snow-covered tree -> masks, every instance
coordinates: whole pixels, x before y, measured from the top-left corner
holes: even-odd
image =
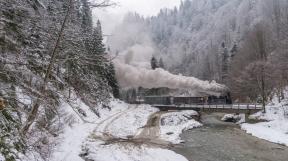
[[[153,56],[151,59],[151,68],[154,70],[159,67],[157,59]]]

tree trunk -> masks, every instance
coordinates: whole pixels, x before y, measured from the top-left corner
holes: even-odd
[[[45,75],[44,81],[43,83],[40,91],[42,94],[45,93],[46,88],[53,66],[54,65],[57,54],[56,52],[61,40],[65,26],[71,11],[73,3],[73,0],[70,0],[69,3],[68,9],[62,24],[57,40],[53,49],[51,59]],[[29,129],[37,117],[39,109],[40,106],[42,102],[42,98],[39,96],[34,104],[30,113],[24,126],[21,130],[22,135],[25,135],[29,130]]]
[[[261,91],[262,99],[262,104],[264,112],[265,114],[266,112],[266,102],[267,98],[265,90],[266,90],[265,85],[265,71],[264,67],[262,67],[261,74],[261,89],[262,87]]]

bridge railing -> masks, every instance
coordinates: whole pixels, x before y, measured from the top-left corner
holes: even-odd
[[[225,109],[242,110],[259,110],[263,109],[262,105],[256,104],[251,104],[240,103],[236,104],[213,104],[215,105],[209,104],[189,104],[171,105],[154,105],[152,106],[159,107],[165,107],[170,108],[168,107],[184,108],[188,108],[205,109]]]

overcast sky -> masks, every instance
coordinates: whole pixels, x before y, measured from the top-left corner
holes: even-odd
[[[93,10],[94,20],[100,19],[102,23],[103,29],[104,34],[110,34],[114,27],[119,23],[120,23],[125,13],[130,12],[136,12],[144,16],[148,16],[157,15],[157,14],[161,8],[172,8],[179,5],[181,0],[112,0],[112,1],[117,3],[118,5],[114,7],[111,7],[107,9],[103,9],[101,10],[97,9]]]

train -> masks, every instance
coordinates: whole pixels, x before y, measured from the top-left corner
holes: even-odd
[[[182,96],[145,96],[144,98],[144,102],[145,104],[156,105],[181,105],[186,104],[186,105],[190,104],[203,105],[215,105],[220,104],[218,105],[228,104],[232,104],[232,100],[229,92],[226,95],[222,96],[212,96],[198,97],[194,97],[186,96],[188,97]]]

